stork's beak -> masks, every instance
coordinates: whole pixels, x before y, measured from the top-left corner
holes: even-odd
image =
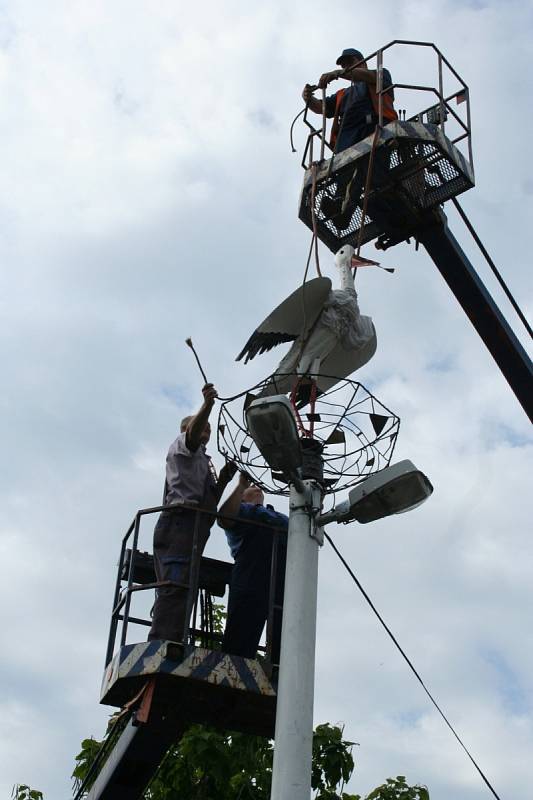
[[[354,255],[351,260],[351,266],[354,268],[365,266],[379,266],[379,262],[378,262],[364,258],[363,257]]]

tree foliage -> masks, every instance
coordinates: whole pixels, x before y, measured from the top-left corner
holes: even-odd
[[[13,787],[12,794],[11,796],[12,800],[43,800],[43,795],[39,790],[31,789],[28,785],[22,784],[18,784]]]
[[[317,800],[337,800],[336,789],[340,786],[341,791],[354,770],[354,762],[351,750],[356,743],[343,740],[343,728],[325,723],[316,727],[313,737],[312,788],[317,790]],[[343,793],[342,800],[355,800],[356,796]]]
[[[365,800],[430,800],[428,789],[418,785],[410,787],[406,782],[405,776],[398,776],[394,779],[390,778],[381,786],[376,788],[367,796]]]
[[[215,797],[220,800],[268,800],[272,761],[272,752],[269,740],[240,733],[226,734],[195,724],[186,733],[179,743],[169,751],[145,796],[147,800],[170,800],[174,796],[181,796],[195,800],[208,800]]]
[[[177,744],[171,747],[144,796],[145,800],[176,800],[183,797],[190,800],[270,800],[273,753],[273,743],[269,740],[240,733],[225,733],[200,725],[192,725]],[[316,727],[313,739],[312,787],[315,792],[314,800],[363,800],[362,796],[344,792],[344,787],[355,769],[352,751],[355,743],[343,739],[343,727],[326,723]],[[402,775],[373,790],[364,800],[429,800],[428,790],[419,786],[409,786]],[[82,741],[82,748],[76,759],[76,765],[73,775],[80,782],[85,778],[101,745],[92,738]]]
[[[170,748],[144,795],[144,800],[252,800],[270,800],[273,756],[273,741],[264,738],[235,732],[223,732],[201,725],[192,725],[175,745]],[[364,798],[360,795],[345,793],[344,788],[354,770],[353,748],[356,743],[343,739],[343,727],[326,723],[317,726],[313,735],[312,788],[315,792],[314,800],[430,800],[427,789],[419,786],[408,786],[404,776],[389,779]],[[75,759],[73,775],[76,791],[93,771],[95,773],[83,789],[89,790],[96,775],[122,733],[128,718],[120,712],[111,718],[107,733],[103,743],[89,737],[82,741],[81,748]],[[13,789],[12,800],[43,800],[43,794],[22,784]],[[214,605],[214,630],[220,633],[224,630],[225,611],[223,606]],[[95,765],[97,759],[102,763]]]

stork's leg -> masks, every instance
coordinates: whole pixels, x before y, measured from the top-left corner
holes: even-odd
[[[302,379],[303,378],[297,378],[293,387],[291,391],[289,399],[294,411],[297,423],[298,429],[302,435],[307,436],[308,432],[303,424],[302,420],[297,407],[298,396],[298,392]]]
[[[320,365],[320,359],[316,358],[313,363],[311,370],[311,382],[310,405],[310,428],[309,435],[313,439],[315,418],[314,419],[317,394],[317,388],[316,377],[319,373]]]
[[[317,395],[317,388],[316,381],[312,380],[311,390],[310,405],[310,429],[309,433],[311,439],[314,435],[315,412],[315,408]]]

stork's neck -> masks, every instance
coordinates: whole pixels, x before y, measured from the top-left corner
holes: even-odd
[[[341,289],[344,290],[350,289],[355,290],[353,273],[351,268],[349,264],[342,264],[339,266],[340,276],[340,281]]]

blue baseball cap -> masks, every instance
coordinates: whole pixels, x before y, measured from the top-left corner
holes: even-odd
[[[341,61],[346,57],[355,57],[359,61],[363,61],[364,57],[362,53],[356,49],[352,48],[348,48],[344,50],[338,58],[336,62],[337,65],[340,65]]]

